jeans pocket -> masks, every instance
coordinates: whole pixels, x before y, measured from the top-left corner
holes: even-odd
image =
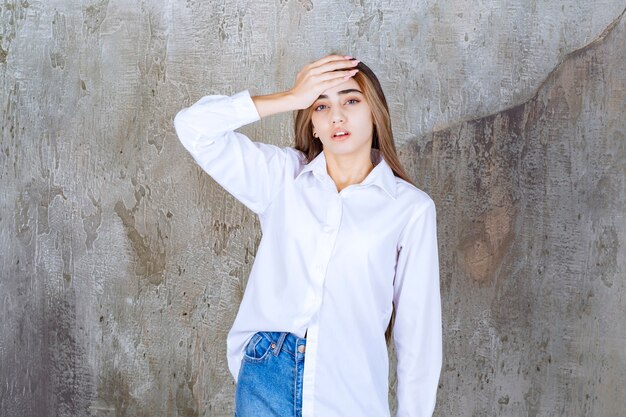
[[[266,336],[266,333],[261,332],[257,332],[251,339],[247,345],[246,345],[243,357],[244,360],[250,362],[261,362],[267,360],[272,350],[275,343]]]

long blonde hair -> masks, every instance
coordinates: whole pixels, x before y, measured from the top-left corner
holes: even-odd
[[[401,164],[398,157],[393,136],[390,115],[386,99],[379,81],[371,69],[361,62],[356,67],[359,71],[353,77],[361,89],[372,112],[374,127],[372,142],[372,148],[379,149],[384,159],[393,171],[394,175],[414,185]],[[313,136],[313,125],[311,120],[313,109],[313,105],[306,109],[298,110],[295,117],[295,147],[306,155],[308,163],[312,161],[323,149],[321,141]],[[395,306],[393,306],[392,313],[389,324],[385,332],[385,338],[388,345],[391,337],[392,328],[395,321]]]

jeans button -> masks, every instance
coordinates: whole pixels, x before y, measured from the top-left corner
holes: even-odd
[[[273,349],[276,347],[276,343],[272,343],[271,346],[272,350]]]
[[[300,353],[304,353],[305,351],[305,345],[300,345],[299,347],[298,345],[298,350]]]

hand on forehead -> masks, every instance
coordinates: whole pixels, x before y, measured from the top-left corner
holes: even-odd
[[[362,93],[362,90],[357,82],[352,78],[351,78],[336,86],[330,88],[324,91],[320,97],[321,98],[331,98],[335,96],[348,93],[357,91]]]

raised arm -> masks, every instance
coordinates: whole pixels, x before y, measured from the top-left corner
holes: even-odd
[[[277,113],[307,108],[326,90],[340,84],[356,74],[357,70],[351,68],[357,65],[359,61],[348,56],[330,55],[311,63],[302,68],[296,77],[295,85],[288,91],[274,94],[252,97],[260,117],[263,117]]]
[[[298,73],[294,86],[287,92],[251,97],[247,90],[231,96],[212,95],[203,97],[191,106],[180,110],[174,120],[174,126],[181,142],[201,168],[217,181],[225,189],[254,212],[260,214],[268,207],[289,171],[290,156],[287,149],[270,144],[252,141],[246,136],[233,130],[268,115],[305,108],[311,105],[323,91],[344,81],[355,74],[356,70],[341,68],[350,68],[359,62],[342,56],[330,55],[306,66]]]

